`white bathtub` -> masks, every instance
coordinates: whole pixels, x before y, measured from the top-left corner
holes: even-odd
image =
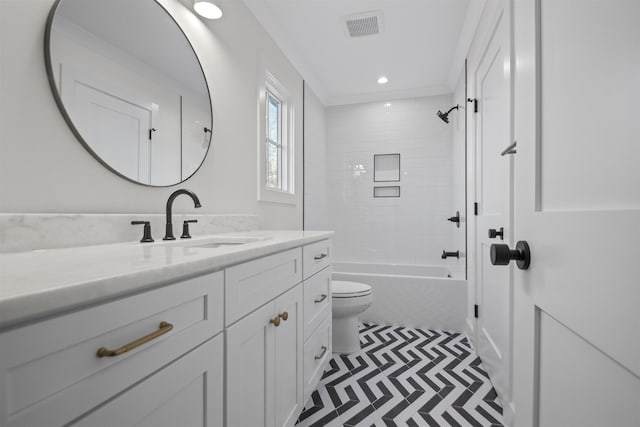
[[[450,278],[450,274],[446,267],[433,266],[355,263],[333,262],[333,279],[356,281],[372,286],[374,301],[372,306],[359,317],[361,321],[389,325],[394,325],[459,332],[464,332],[467,300],[466,280]]]

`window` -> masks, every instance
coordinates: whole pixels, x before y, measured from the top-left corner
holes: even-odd
[[[286,162],[282,161],[286,158],[286,146],[283,145],[282,132],[282,102],[270,92],[266,91],[266,136],[265,140],[266,146],[266,184],[267,188],[283,191],[283,188],[283,174],[286,178]]]
[[[259,200],[282,203],[295,204],[293,178],[293,107],[288,92],[272,74],[267,71],[265,81],[260,94],[260,135]]]

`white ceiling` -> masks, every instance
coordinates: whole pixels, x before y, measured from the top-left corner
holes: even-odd
[[[416,96],[450,93],[462,69],[462,65],[484,4],[482,0],[243,0],[246,4],[326,105],[335,105]],[[383,31],[377,35],[350,38],[345,34],[343,16],[380,9],[383,13]],[[377,85],[377,78],[385,74],[390,80],[386,85]]]

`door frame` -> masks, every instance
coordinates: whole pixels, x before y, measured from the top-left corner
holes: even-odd
[[[478,163],[477,139],[477,117],[472,108],[467,108],[467,114],[467,188],[474,192],[469,194],[467,202],[467,211],[472,219],[467,221],[468,280],[469,292],[468,311],[469,315],[465,327],[465,332],[471,341],[473,347],[477,349],[479,336],[478,319],[474,317],[474,306],[479,302],[479,292],[476,276],[478,272],[478,259],[476,234],[477,230],[475,211]],[[486,2],[480,24],[475,35],[475,40],[467,57],[467,71],[466,85],[468,98],[476,100],[477,90],[475,83],[475,73],[491,41],[497,26],[502,18],[507,26],[509,44],[510,66],[510,104],[508,109],[510,113],[510,140],[514,138],[514,117],[513,113],[514,97],[514,65],[513,0],[501,0],[497,2]],[[509,367],[506,373],[507,380],[506,392],[507,402],[502,402],[505,425],[513,425],[514,414],[513,393],[513,290],[514,271],[510,266],[508,284],[510,290],[509,301]],[[510,161],[509,206],[507,216],[511,229],[503,243],[511,245],[513,237],[514,217],[514,161],[511,155]]]

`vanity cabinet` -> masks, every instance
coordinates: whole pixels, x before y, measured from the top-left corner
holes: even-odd
[[[117,409],[122,421],[110,425],[133,425],[146,416],[154,418],[165,404],[176,405],[191,391],[177,388],[181,381],[169,380],[194,358],[198,361],[187,375],[194,381],[205,381],[207,394],[222,396],[222,391],[223,272],[206,275],[4,332],[0,334],[0,425],[8,427],[60,426],[67,425],[99,425],[85,422],[98,417],[110,408],[125,408],[123,395],[144,396],[136,400],[135,408]],[[207,426],[222,426],[222,404],[200,400],[200,405],[206,404]],[[139,392],[153,387],[148,384],[172,384],[167,395]],[[212,357],[204,363],[202,353]],[[90,416],[97,406],[102,409]]]
[[[331,273],[330,240],[324,240],[301,247],[226,269],[225,289],[227,310],[226,315],[227,331],[227,426],[232,427],[261,426],[278,427],[294,425],[306,401],[321,379],[324,368],[331,356],[331,298],[330,289]],[[266,305],[253,309],[257,302],[269,300]]]
[[[293,426],[303,406],[303,367],[302,362],[303,340],[303,327],[302,248],[295,248],[225,269],[225,316],[227,343],[227,426],[232,427],[261,426]]]
[[[282,427],[294,425],[312,391],[316,388],[331,354],[330,240],[324,240],[229,266],[222,270],[88,307],[81,308],[24,326],[12,328],[0,333],[0,423],[1,427],[122,426]]]

